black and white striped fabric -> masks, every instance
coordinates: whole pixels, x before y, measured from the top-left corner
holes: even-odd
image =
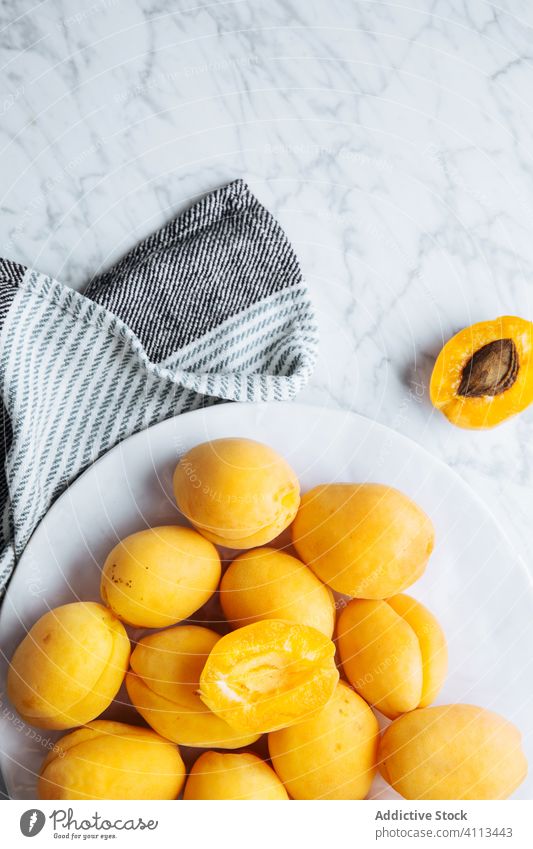
[[[140,244],[109,271],[93,280],[83,295],[42,274],[7,260],[0,260],[0,382],[4,407],[2,419],[4,453],[0,483],[0,588],[4,588],[30,536],[53,501],[80,472],[121,439],[168,417],[222,400],[257,401],[291,399],[307,380],[316,361],[317,333],[312,308],[293,249],[276,221],[240,180],[210,194]]]

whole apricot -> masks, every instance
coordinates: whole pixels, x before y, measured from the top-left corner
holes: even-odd
[[[19,714],[30,724],[49,729],[64,729],[89,722],[107,708],[120,688],[128,667],[130,643],[122,623],[104,606],[91,602],[77,602],[58,607],[48,612],[35,623],[14,653],[8,673],[8,696]]]
[[[178,526],[162,526],[144,530],[130,535],[117,544],[109,554],[102,569],[101,588],[101,597],[118,617],[127,623],[138,627],[159,628],[174,624],[188,617],[204,604],[215,592],[219,582],[221,573],[220,557],[214,545],[192,529]]]
[[[192,768],[185,787],[184,800],[288,800],[287,791],[271,767],[258,757],[249,753],[232,754],[209,751],[202,754]]]
[[[235,628],[264,619],[281,619],[315,627],[331,638],[333,632],[335,616],[334,600],[331,591],[300,561],[286,553],[270,548],[261,548],[241,553],[231,564],[224,575],[220,587],[221,604],[225,615]]]
[[[419,602],[407,595],[401,594],[386,600],[352,600],[341,613],[338,623],[337,642],[345,675],[355,689],[364,699],[390,718],[429,704],[433,701],[443,684],[447,670],[447,648],[445,636],[435,617]]]
[[[269,734],[268,744],[273,766],[292,798],[297,800],[332,799],[339,800],[364,799],[369,791],[376,768],[379,733],[378,722],[370,707],[345,682],[339,682],[333,696],[325,706],[308,719],[300,723]]]
[[[410,800],[494,800],[508,798],[527,775],[527,763],[521,747],[521,734],[514,725],[496,713],[472,705],[456,704],[419,709],[401,716],[386,729],[381,741],[379,757],[381,771],[384,777],[399,794]]]
[[[278,620],[262,620],[234,631],[221,638],[211,651],[200,678],[200,696],[206,705],[236,730],[242,733],[259,734],[285,727],[303,720],[313,711],[323,706],[331,698],[339,677],[334,658],[335,648],[331,640],[314,628]]]
[[[422,575],[434,545],[434,533],[431,521],[418,505],[401,492],[391,487],[374,483],[363,484],[333,483],[318,486],[304,494],[292,530],[294,546],[300,558],[331,588],[350,597],[375,599],[386,598],[404,590]]]
[[[221,718],[208,709],[198,694],[200,677],[209,653],[220,639],[220,635],[204,627],[189,625],[183,625],[146,636],[138,642],[131,656],[131,670],[126,677],[126,686],[133,705],[154,730],[164,737],[182,745],[199,747],[236,748],[255,742],[259,735],[237,733]]]
[[[178,507],[198,531],[214,543],[233,548],[246,549],[267,544],[282,532],[294,518],[299,504],[299,482],[294,472],[285,460],[269,446],[245,438],[223,438],[197,445],[181,458],[174,472],[174,491]]]
[[[39,799],[78,800],[175,800],[181,791],[185,777],[185,767],[177,747],[150,730],[117,722],[98,720],[59,739],[43,763],[38,783]]]

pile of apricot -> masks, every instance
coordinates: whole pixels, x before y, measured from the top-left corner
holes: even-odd
[[[405,494],[382,484],[331,483],[318,486],[301,496],[298,479],[286,461],[266,445],[239,437],[199,444],[180,459],[174,475],[175,502],[191,526],[166,526],[142,530],[118,542],[102,566],[101,603],[79,601],[51,610],[33,626],[12,657],[8,682],[9,698],[25,721],[42,728],[68,730],[43,762],[38,790],[42,799],[232,799],[365,799],[377,770],[406,799],[498,799],[510,796],[523,779],[527,769],[517,728],[495,713],[470,705],[432,706],[447,674],[446,638],[432,613],[404,592],[423,574],[435,542],[430,518]],[[124,682],[140,723],[132,726],[100,718]],[[217,594],[223,616],[213,629],[186,621]],[[179,746],[200,750],[187,773]],[[131,649],[126,626],[149,629]],[[290,525],[293,546],[269,545]],[[223,575],[218,545],[235,553]],[[378,716],[389,725],[381,735]]]

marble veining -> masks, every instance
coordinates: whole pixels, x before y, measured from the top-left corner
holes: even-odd
[[[220,2],[95,0],[89,4],[64,0],[14,0],[0,10],[2,83],[0,102],[1,189],[0,252],[53,275],[77,288],[202,192],[241,175],[279,219],[295,245],[316,304],[321,330],[321,355],[315,375],[299,400],[355,410],[409,435],[457,470],[487,502],[528,564],[533,547],[533,410],[490,432],[475,433],[454,429],[428,402],[427,384],[433,361],[443,341],[466,324],[509,312],[532,318],[533,208],[532,4],[526,0],[501,0],[497,5],[481,0],[351,0],[224,0]]]

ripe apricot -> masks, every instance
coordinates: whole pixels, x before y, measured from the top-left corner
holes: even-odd
[[[122,623],[104,606],[91,602],[77,602],[58,607],[48,612],[35,623],[14,653],[8,673],[8,696],[19,714],[29,723],[46,729],[64,729],[89,722],[107,708],[119,690],[128,667],[130,643]]]
[[[185,777],[185,767],[177,747],[150,730],[117,722],[99,720],[74,731],[60,739],[43,763],[38,783],[39,799],[80,800],[169,800],[176,799],[181,791]]]
[[[220,557],[214,545],[192,529],[178,526],[162,526],[144,530],[130,535],[117,544],[109,554],[103,568],[101,582],[101,597],[114,613],[125,622],[138,627],[161,628],[185,619],[201,607],[216,591],[221,573]]]
[[[303,720],[313,711],[323,706],[331,698],[339,677],[334,658],[335,646],[323,633],[311,627],[277,620],[263,620],[233,631],[218,641],[210,653],[200,678],[200,695],[205,704],[236,730],[242,733],[263,733],[285,727]]]
[[[126,685],[131,701],[141,715],[160,735],[177,743],[188,746],[227,748],[237,748],[255,742],[259,735],[239,735],[221,718],[208,709],[198,694],[200,677],[209,653],[220,639],[220,635],[205,627],[184,625],[148,635],[138,642],[131,656],[131,668],[126,677]]]
[[[281,619],[315,627],[331,638],[333,632],[335,616],[334,600],[331,591],[300,561],[284,552],[269,548],[261,548],[242,553],[232,563],[224,574],[220,587],[221,603],[224,613],[233,626],[238,627],[265,619]]]
[[[494,800],[508,798],[527,775],[527,763],[521,747],[521,735],[516,727],[498,714],[472,705],[456,704],[419,709],[401,716],[386,729],[381,741],[379,757],[381,771],[384,777],[404,798],[412,800]]]
[[[287,791],[271,767],[257,756],[249,753],[219,753],[211,751],[202,754],[192,768],[185,787],[184,800],[288,800]]]
[[[339,682],[331,699],[321,710],[302,722],[269,734],[268,744],[273,766],[292,798],[297,800],[326,799],[346,800],[351,799],[364,799],[368,793],[376,768],[379,733],[378,722],[370,707],[345,682]]]
[[[337,643],[345,675],[356,690],[364,699],[390,718],[429,704],[433,701],[443,684],[447,670],[447,649],[445,636],[435,617],[419,602],[407,595],[401,594],[386,600],[352,600],[341,613],[338,624]]]
[[[476,429],[491,428],[525,409],[533,400],[533,365],[532,358],[533,336],[533,323],[515,316],[503,316],[491,321],[479,322],[460,331],[447,342],[437,357],[430,381],[430,397],[434,406],[443,412],[450,422],[460,427]]]
[[[320,485],[305,493],[292,528],[294,546],[299,556],[315,573],[319,578],[335,590],[352,597],[376,599],[386,598],[404,590],[418,579],[424,571],[434,545],[434,533],[431,521],[418,505],[401,492],[391,487],[373,483],[364,484],[335,483]]]
[[[242,438],[226,438],[203,443],[188,451],[180,460],[174,474],[174,490],[178,507],[199,532],[214,543],[238,549],[247,549],[266,544],[280,534],[293,520],[299,505],[299,482],[294,472],[285,460],[271,448],[259,442]]]

